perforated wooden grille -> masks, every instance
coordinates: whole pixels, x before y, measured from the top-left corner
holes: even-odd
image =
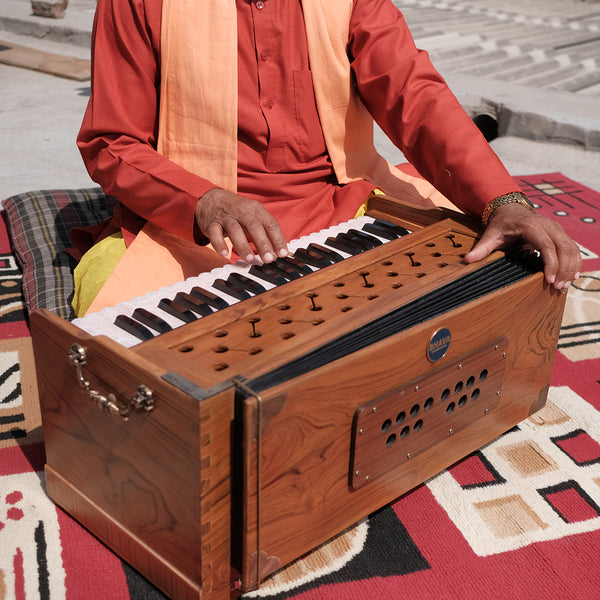
[[[351,484],[354,488],[360,487],[392,470],[405,464],[416,456],[442,442],[479,419],[488,418],[499,402],[504,374],[508,342],[503,339],[427,375],[404,385],[359,407],[356,412],[352,440],[352,463],[350,476]]]

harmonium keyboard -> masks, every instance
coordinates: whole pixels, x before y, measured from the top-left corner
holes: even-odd
[[[234,264],[70,323],[42,309],[31,316],[47,458],[47,489],[52,499],[172,598],[225,598],[257,588],[266,577],[521,422],[545,404],[565,298],[544,283],[540,257],[519,247],[495,253],[477,264],[462,261],[481,233],[475,220],[446,209],[417,209],[382,195],[374,200],[366,217],[291,243],[292,257],[267,265]]]

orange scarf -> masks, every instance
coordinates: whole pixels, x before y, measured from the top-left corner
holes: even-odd
[[[235,2],[231,0],[212,0],[208,2],[193,0],[163,0],[161,39],[161,108],[159,122],[158,151],[172,161],[230,191],[237,191],[237,16]],[[358,97],[352,80],[350,63],[346,51],[353,0],[302,0],[310,62],[317,106],[328,151],[339,183],[344,184],[360,178],[368,180],[388,194],[416,204],[432,205],[432,200],[439,204],[443,197],[427,182],[399,171],[376,152],[373,142],[373,120]]]

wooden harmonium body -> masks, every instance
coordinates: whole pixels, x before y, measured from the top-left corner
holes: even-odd
[[[466,265],[462,258],[478,238],[477,224],[453,211],[415,209],[382,196],[370,210],[370,216],[404,227],[412,232],[299,277],[128,348],[105,335],[94,335],[43,310],[33,313],[31,320],[40,391],[47,459],[47,486],[51,498],[165,592],[175,598],[223,598],[256,588],[264,578],[521,422],[545,403],[565,298],[544,284],[539,258],[522,251],[497,252],[481,263]]]

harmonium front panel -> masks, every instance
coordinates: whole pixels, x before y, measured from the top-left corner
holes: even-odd
[[[310,256],[298,251],[307,261],[325,258],[326,269],[313,264],[313,273],[269,283],[251,271],[267,290],[217,309],[195,308],[206,315],[161,334],[134,336],[122,346],[95,336],[95,321],[84,324],[91,336],[66,323],[65,331],[85,346],[108,345],[132,363],[147,365],[160,383],[199,402],[198,469],[200,516],[201,558],[183,571],[206,595],[229,579],[221,562],[229,559],[221,541],[229,521],[223,507],[227,504],[234,523],[230,543],[239,591],[251,589],[279,565],[283,566],[518,423],[543,402],[553,360],[564,298],[545,287],[538,259],[523,252],[496,253],[476,265],[465,265],[463,258],[477,240],[477,231],[460,217],[413,226],[419,218],[403,218],[403,210],[384,204],[376,216],[414,229],[414,233],[360,249],[361,236],[352,237],[354,245],[328,245],[332,236],[326,233]],[[120,305],[103,313],[126,324],[139,313],[135,306]],[[189,287],[167,303],[168,309],[191,297],[198,284],[185,282]],[[89,360],[89,378],[103,379]],[[176,559],[168,568],[172,572],[181,568]],[[160,406],[144,418],[159,417]],[[330,259],[332,250],[345,260]],[[165,289],[154,295],[162,302]],[[33,321],[44,323],[44,314]]]

